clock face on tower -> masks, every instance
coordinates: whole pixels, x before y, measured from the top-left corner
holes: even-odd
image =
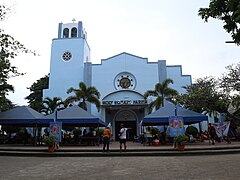
[[[122,89],[133,89],[131,90],[135,89],[136,85],[136,80],[134,76],[130,73],[126,72],[123,72],[119,74],[115,77],[114,82],[115,88],[119,90]]]
[[[70,61],[72,57],[72,53],[69,51],[65,51],[62,55],[62,59],[65,61]]]

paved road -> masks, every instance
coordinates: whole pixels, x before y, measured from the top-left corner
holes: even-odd
[[[240,172],[240,154],[234,154],[230,155],[193,156],[155,157],[45,157],[0,157],[0,180],[26,180],[59,179],[59,180],[63,179],[98,180],[106,180],[110,179],[117,180],[126,180],[130,179],[145,180],[177,179],[182,180],[191,180],[195,179],[208,180],[240,180],[239,170]]]

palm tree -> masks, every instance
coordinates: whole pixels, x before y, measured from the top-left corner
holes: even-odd
[[[162,106],[164,106],[164,98],[167,97],[174,96],[178,94],[178,92],[174,89],[168,87],[168,86],[171,82],[173,85],[173,80],[168,78],[161,83],[157,83],[154,90],[149,90],[144,93],[144,99],[146,100],[149,96],[153,96],[157,98],[149,104],[147,110],[150,114],[155,106],[156,110],[160,108]]]
[[[55,109],[61,105],[65,104],[63,103],[61,98],[59,97],[55,97],[52,99],[48,97],[44,99],[43,102],[43,109],[42,107],[41,112],[45,113],[46,115],[54,113]]]
[[[100,110],[100,104],[99,97],[100,99],[100,94],[96,88],[92,86],[87,87],[84,82],[80,82],[79,85],[79,89],[76,89],[72,87],[67,91],[68,95],[70,93],[74,93],[75,95],[68,97],[65,101],[65,105],[67,104],[71,104],[73,102],[78,102],[78,106],[86,110],[87,110],[87,103],[85,102],[89,102],[95,104],[99,112]]]

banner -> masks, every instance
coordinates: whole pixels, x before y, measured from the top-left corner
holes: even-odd
[[[177,135],[183,135],[185,134],[184,123],[183,118],[180,116],[172,116],[170,117],[169,118],[169,134],[171,137],[175,137]]]
[[[61,132],[62,128],[62,122],[50,122],[50,129],[49,136],[53,136],[56,137],[57,141],[57,142],[61,142],[62,136]]]
[[[230,125],[230,120],[229,122],[215,123],[213,125],[215,129],[215,131],[216,133],[219,138],[226,136],[228,136],[229,129]]]

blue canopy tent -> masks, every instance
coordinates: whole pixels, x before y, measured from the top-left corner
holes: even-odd
[[[87,127],[104,127],[108,125],[105,122],[98,118],[94,116],[88,112],[76,105],[74,105],[72,106],[67,108],[59,111],[57,111],[57,121],[62,123],[63,126],[68,126]],[[55,113],[48,115],[38,119],[39,122],[41,122],[41,124],[49,125],[49,123],[54,121]]]
[[[37,133],[36,129],[40,126],[41,126],[41,122],[37,119],[44,117],[44,115],[31,108],[28,106],[18,106],[20,107],[16,107],[7,111],[1,112],[0,115],[0,125],[16,126],[25,127],[34,127],[35,129],[33,133],[34,133],[34,143],[36,146],[36,133]]]
[[[162,107],[156,111],[144,117],[142,124],[142,126],[153,126],[168,125],[169,123],[169,117],[172,116],[180,116],[183,118],[185,126],[186,125],[197,123],[208,120],[208,116],[205,115],[200,113],[195,112],[179,106],[177,106],[170,102],[166,100],[164,102],[164,107]]]
[[[54,122],[54,113],[49,115],[45,116],[42,114],[27,106],[20,106],[4,112],[0,112],[0,125],[10,125],[26,127],[48,127],[50,122]],[[65,125],[69,125],[81,127],[103,127],[107,126],[105,122],[104,122],[98,118],[90,114],[90,113],[75,105],[60,111],[58,111],[57,116],[58,121],[63,123],[61,124]]]
[[[0,125],[13,125],[17,126],[34,127],[41,122],[38,121],[38,119],[44,117],[44,115],[27,106],[21,106],[8,110],[9,111],[0,112]]]

